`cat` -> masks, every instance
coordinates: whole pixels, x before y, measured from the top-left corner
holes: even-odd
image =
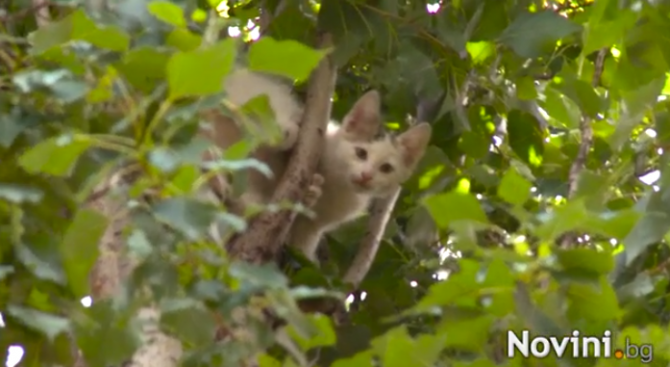
[[[430,125],[422,122],[397,136],[381,133],[382,122],[379,92],[373,90],[364,94],[354,105],[339,125],[333,121],[329,122],[321,159],[308,194],[315,216],[311,218],[303,215],[298,216],[289,232],[289,243],[301,250],[308,259],[315,261],[315,252],[321,237],[363,213],[373,198],[384,196],[392,192],[412,174],[416,165],[423,155],[431,135]],[[295,145],[304,108],[293,93],[290,86],[273,77],[243,69],[237,69],[232,72],[224,82],[228,100],[240,106],[258,95],[266,94],[277,121],[284,134],[283,140],[277,146],[262,146],[251,155],[269,166],[273,173],[273,177],[268,177],[255,170],[249,170],[246,189],[241,198],[244,205],[269,203],[280,178],[285,171],[290,157],[290,149]],[[210,127],[201,132],[217,146],[224,149],[241,139],[243,134],[238,124],[232,119],[212,110],[202,116],[210,122]],[[219,180],[211,186],[227,186],[226,180]]]
[[[432,129],[428,123],[419,123],[397,136],[381,133],[381,114],[379,93],[373,90],[362,96],[344,118],[340,126],[332,122],[328,125],[323,152],[316,172],[324,179],[320,195],[311,208],[315,214],[313,218],[301,215],[296,218],[289,233],[289,243],[300,250],[311,261],[316,262],[316,251],[321,237],[364,213],[373,198],[389,195],[411,176],[417,164],[424,154],[431,136]]]

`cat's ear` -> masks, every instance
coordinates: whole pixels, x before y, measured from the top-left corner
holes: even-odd
[[[404,161],[407,166],[412,166],[420,160],[424,154],[431,137],[432,129],[428,123],[422,122],[412,127],[397,137],[397,141],[403,151],[403,155]]]
[[[381,126],[381,115],[380,96],[377,91],[371,90],[358,99],[358,100],[347,114],[343,120],[342,127],[347,134],[356,138],[371,139],[378,133]]]

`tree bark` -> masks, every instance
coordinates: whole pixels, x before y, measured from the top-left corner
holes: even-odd
[[[99,244],[100,254],[89,279],[91,290],[91,296],[94,302],[115,296],[120,293],[122,283],[132,272],[136,264],[132,259],[125,255],[122,231],[130,224],[130,214],[126,205],[128,201],[124,194],[120,192],[121,198],[114,196],[113,188],[123,180],[123,174],[118,173],[93,192],[92,199],[85,205],[96,210],[109,218],[110,222]],[[160,310],[155,306],[140,308],[136,320],[142,324],[142,339],[144,343],[134,354],[126,366],[131,367],[147,367],[151,366],[172,367],[177,367],[182,354],[182,347],[180,341],[161,332],[158,324],[160,317]],[[76,363],[84,363],[79,359]]]
[[[351,283],[356,289],[358,287],[370,269],[375,257],[382,239],[387,224],[390,218],[401,190],[400,187],[387,197],[374,200],[370,211],[370,215],[366,234],[362,240],[355,258],[346,273],[343,279],[345,283]]]
[[[568,199],[572,199],[576,194],[578,189],[579,177],[586,165],[588,154],[593,144],[593,131],[591,119],[586,113],[582,113],[579,125],[581,140],[578,152],[569,170],[568,182],[569,186],[568,193]],[[592,87],[596,88],[600,83],[604,67],[605,58],[610,48],[603,48],[598,53],[596,61],[594,63],[594,73],[592,79]],[[564,234],[559,241],[561,248],[569,248],[574,246],[578,235],[574,232],[570,232]]]

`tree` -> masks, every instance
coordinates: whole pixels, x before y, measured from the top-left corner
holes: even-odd
[[[670,142],[669,62],[670,1],[597,1],[467,0],[434,3],[382,0],[183,2],[127,0],[118,2],[88,1],[82,8],[60,2],[4,3],[0,40],[3,94],[0,98],[0,311],[4,320],[0,346],[19,345],[25,350],[22,365],[49,366],[178,365],[336,366],[580,366],[639,365],[653,348],[653,364],[668,365],[668,234],[670,223],[667,148]],[[320,269],[282,247],[280,231],[292,221],[290,208],[241,217],[216,200],[200,201],[198,188],[212,176],[231,175],[237,191],[244,185],[240,170],[264,167],[247,155],[256,145],[275,138],[271,124],[249,129],[248,137],[205,168],[200,157],[205,143],[196,134],[202,112],[217,106],[236,116],[272,116],[266,100],[258,98],[243,106],[230,106],[220,83],[238,60],[254,69],[291,77],[308,104],[299,145],[276,196],[294,203],[300,199],[318,148],[318,131],[329,114],[339,119],[363,92],[373,87],[381,92],[389,130],[404,128],[408,115],[433,123],[433,142],[420,167],[399,195],[376,202],[370,214],[328,236]],[[533,336],[563,337],[575,331],[603,339],[611,331],[612,349],[623,348],[627,358],[574,358],[572,341],[560,358],[554,351],[547,358],[507,356],[511,330],[521,339],[523,329]],[[228,251],[207,236],[213,221],[228,244]],[[91,294],[95,302],[84,308],[79,300]],[[626,345],[638,345],[636,357]]]

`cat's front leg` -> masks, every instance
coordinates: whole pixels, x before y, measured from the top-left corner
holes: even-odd
[[[322,195],[322,186],[324,182],[324,177],[316,172],[312,177],[311,182],[304,196],[303,201],[303,205],[308,208],[312,208],[320,198]]]
[[[306,258],[315,263],[319,264],[316,256],[316,252],[322,234],[319,225],[306,217],[298,216],[294,222],[289,235],[289,243],[293,246],[301,251]]]

